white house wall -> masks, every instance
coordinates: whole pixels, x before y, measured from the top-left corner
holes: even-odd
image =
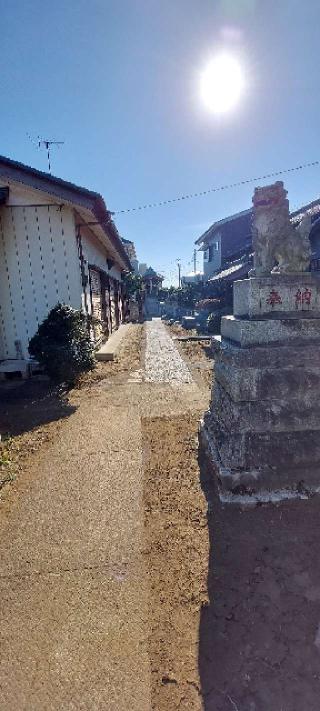
[[[20,207],[14,206],[3,206],[0,210],[0,358],[14,358],[18,356],[17,345],[20,341],[23,358],[28,356],[28,343],[47,314],[59,301],[77,308],[81,307],[81,282],[73,210],[66,206],[60,210],[57,206],[33,207]]]
[[[106,259],[110,256],[107,251],[95,236],[87,228],[81,228],[81,234],[83,255],[87,262],[98,267],[115,279],[121,280],[121,271],[119,267],[114,266],[109,270]]]
[[[221,267],[221,237],[220,233],[215,233],[208,241],[206,250],[204,253],[203,267],[204,277],[205,281],[215,274]],[[214,247],[215,243],[217,245],[217,249],[213,249],[212,254],[211,260],[209,262],[209,247]]]

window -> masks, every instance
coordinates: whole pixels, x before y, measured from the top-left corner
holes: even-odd
[[[209,246],[208,253],[208,261],[210,262],[215,261],[217,257],[217,253],[219,252],[219,241],[215,241]]]

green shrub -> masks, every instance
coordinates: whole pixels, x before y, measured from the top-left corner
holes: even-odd
[[[45,371],[54,382],[65,382],[72,385],[81,373],[93,369],[95,364],[93,348],[87,324],[87,317],[79,310],[75,310],[69,306],[58,303],[50,312],[39,328],[37,332],[29,342],[29,353],[43,366]]]

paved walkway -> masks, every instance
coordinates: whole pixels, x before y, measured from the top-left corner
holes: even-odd
[[[54,441],[32,457],[29,467],[13,486],[6,490],[6,508],[9,516],[0,515],[0,588],[1,610],[0,637],[0,710],[13,711],[147,711],[151,709],[148,646],[148,577],[144,568],[143,468],[141,418],[175,414],[202,407],[203,396],[161,322],[156,320],[147,324],[146,374],[148,382],[142,382],[141,371],[113,379],[109,376],[86,391],[73,391],[72,403],[77,409],[71,416],[60,422]]]
[[[161,382],[179,385],[183,383],[192,383],[192,376],[186,364],[182,359],[170,336],[161,320],[157,318],[146,323],[146,329],[145,377],[147,382]]]
[[[112,386],[104,381],[87,393],[75,393],[77,411],[61,424],[59,437],[32,461],[32,466],[14,490],[6,492],[6,508],[10,507],[10,517],[0,519],[0,588],[1,610],[0,637],[0,708],[4,711],[97,711],[150,711],[149,680],[149,665],[147,649],[145,572],[141,553],[143,526],[142,499],[143,483],[141,441],[141,423],[133,387]]]

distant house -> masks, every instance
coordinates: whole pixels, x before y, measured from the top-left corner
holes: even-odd
[[[192,273],[185,275],[184,274],[181,278],[181,283],[182,285],[193,284],[200,284],[203,280],[203,274],[200,272],[192,272]]]
[[[157,296],[160,288],[164,279],[164,277],[158,274],[152,267],[148,267],[148,268],[144,273],[142,277],[142,283],[144,287],[147,294],[150,295]]]
[[[252,210],[249,209],[225,218],[216,222],[203,234],[195,241],[203,253],[203,265],[204,281],[206,281],[211,277],[218,272],[229,262],[245,253],[250,251],[252,242],[251,233],[251,228]]]
[[[28,344],[40,324],[57,302],[68,304],[100,320],[94,327],[94,336],[97,343],[106,338],[122,321],[122,275],[131,269],[131,264],[115,225],[101,195],[4,157],[0,157],[0,359],[28,359]]]

